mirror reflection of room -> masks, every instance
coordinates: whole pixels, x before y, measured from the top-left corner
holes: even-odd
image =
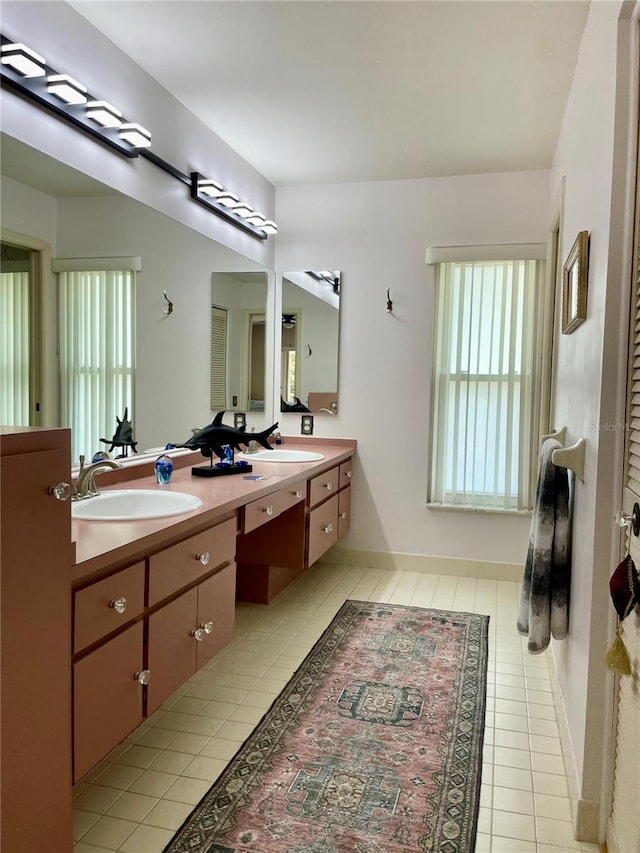
[[[267,291],[267,276],[265,272],[217,272],[212,274],[211,398],[211,411],[222,410],[252,412],[265,412],[266,348],[265,318]]]
[[[284,272],[282,279],[282,328],[280,394],[282,412],[310,412],[315,414],[336,415],[338,410],[339,305],[342,276],[338,270]]]

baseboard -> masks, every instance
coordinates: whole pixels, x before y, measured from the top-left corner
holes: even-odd
[[[565,708],[553,655],[549,655],[549,671],[553,697],[560,737],[561,748],[567,782],[573,822],[574,838],[579,841],[597,844],[599,840],[600,806],[599,802],[581,799]]]
[[[523,575],[523,564],[516,564],[412,554],[357,550],[333,546],[319,561],[327,564],[424,573],[521,582]]]

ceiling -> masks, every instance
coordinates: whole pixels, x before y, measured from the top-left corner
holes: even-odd
[[[356,0],[135,0],[80,0],[70,3],[275,185],[418,178],[550,168],[589,6],[581,0]]]

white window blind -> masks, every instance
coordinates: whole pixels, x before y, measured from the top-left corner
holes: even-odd
[[[30,376],[30,364],[29,359],[30,343],[29,339],[30,329],[29,272],[1,272],[0,277],[0,422],[4,425],[27,426],[30,422],[29,400]]]
[[[430,502],[443,505],[513,511],[530,508],[532,500],[532,450],[538,426],[539,372],[536,368],[535,346],[542,263],[535,260],[493,261],[440,263],[437,268],[434,340],[434,372]]]
[[[227,309],[212,306],[211,313],[211,338],[210,407],[212,411],[226,409],[226,354],[228,313]]]
[[[130,420],[134,423],[135,315],[135,272],[131,270],[60,271],[58,278],[59,299],[60,375],[60,409],[61,425],[72,428],[72,459],[84,454],[89,460],[98,449],[106,449],[99,439],[112,437],[117,427],[116,418],[122,418],[127,407]]]

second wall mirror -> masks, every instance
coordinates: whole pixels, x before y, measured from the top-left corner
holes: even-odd
[[[280,408],[282,412],[310,412],[315,414],[336,415],[338,410],[339,323],[342,274],[336,270],[286,272],[282,277],[282,334],[280,384]]]

